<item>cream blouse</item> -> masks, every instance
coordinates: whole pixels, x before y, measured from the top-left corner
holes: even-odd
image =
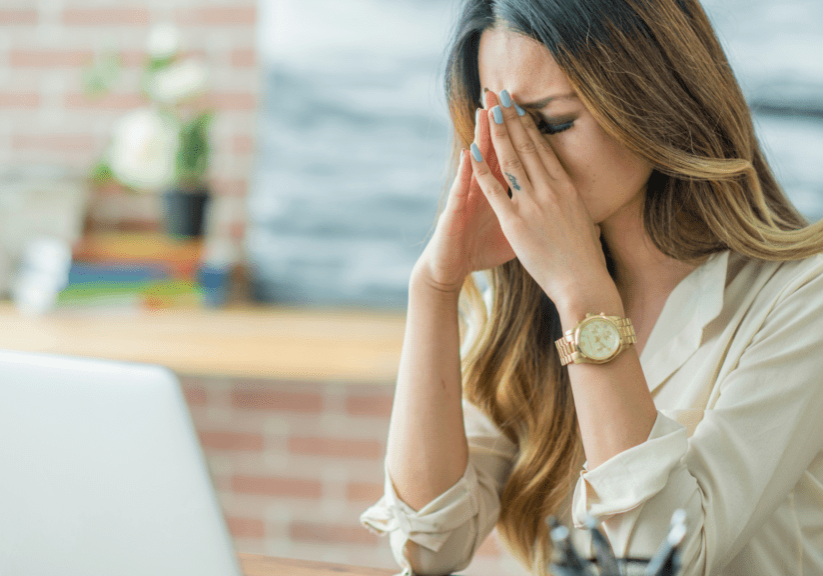
[[[686,509],[688,531],[682,546],[683,576],[704,575],[732,576],[823,575],[823,253],[798,261],[778,263],[748,260],[727,251],[714,255],[683,279],[669,296],[639,359],[659,414],[647,442],[620,453],[590,472],[583,465],[566,517],[579,550],[592,552],[588,534],[582,527],[587,513],[601,520],[606,534],[618,556],[648,557],[653,554],[666,534],[674,509]],[[403,550],[408,539],[418,544],[413,564],[424,574],[442,574],[464,569],[497,520],[500,494],[518,450],[479,409],[464,401],[464,419],[471,455],[464,475],[453,487],[416,512],[398,498],[387,475],[384,496],[361,516],[362,524],[379,533],[389,533],[393,553],[401,566],[409,566]]]

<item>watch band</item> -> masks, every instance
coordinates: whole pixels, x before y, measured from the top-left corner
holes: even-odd
[[[637,342],[635,331],[630,319],[617,316],[612,316],[598,315],[599,316],[611,320],[616,326],[620,340],[620,346],[615,354],[610,358],[603,362],[594,362],[581,353],[575,341],[575,334],[580,323],[574,328],[569,330],[559,339],[555,341],[560,356],[561,364],[564,366],[570,363],[604,363],[610,361],[631,345]]]

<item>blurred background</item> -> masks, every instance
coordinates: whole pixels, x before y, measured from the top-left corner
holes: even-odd
[[[168,365],[180,376],[238,551],[393,568],[389,546],[361,528],[356,517],[382,493],[382,459],[402,333],[408,275],[430,232],[447,171],[449,132],[442,82],[445,43],[457,9],[455,0],[258,0],[2,0],[0,20],[0,347],[107,357]],[[707,0],[703,3],[715,24],[752,109],[763,146],[789,197],[811,222],[823,217],[823,7],[818,0]],[[491,537],[465,574],[519,573]]]

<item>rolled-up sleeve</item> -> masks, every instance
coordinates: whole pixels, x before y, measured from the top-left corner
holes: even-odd
[[[392,551],[399,565],[406,567],[413,565],[419,574],[442,574],[464,569],[470,562],[475,550],[492,530],[498,518],[500,506],[500,494],[507,479],[516,450],[515,445],[503,435],[480,410],[465,400],[463,406],[466,432],[469,448],[469,460],[463,476],[450,488],[416,512],[398,497],[387,470],[385,476],[384,494],[379,501],[360,516],[362,524],[377,534],[389,534]],[[417,547],[407,548],[408,541],[416,543]]]
[[[817,264],[776,300],[735,366],[716,386],[719,393],[689,439],[685,427],[659,411],[648,441],[617,455],[590,471],[583,470],[575,487],[572,505],[573,521],[580,526],[588,514],[600,519],[615,551],[622,556],[650,556],[660,544],[669,527],[672,512],[678,508],[686,509],[688,533],[682,548],[683,576],[717,574],[736,556],[780,504],[784,502],[823,446],[823,268],[819,256]]]
[[[583,528],[588,515],[601,519],[629,511],[641,505],[661,491],[669,480],[670,473],[679,466],[688,449],[686,427],[658,412],[654,426],[646,442],[620,453],[590,472],[585,465],[575,488],[572,517],[576,528]],[[649,466],[650,461],[654,461],[654,466]]]

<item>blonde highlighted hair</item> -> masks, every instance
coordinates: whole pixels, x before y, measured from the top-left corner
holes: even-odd
[[[671,258],[697,265],[714,253],[728,249],[750,258],[781,261],[803,258],[823,251],[823,221],[810,226],[786,198],[771,171],[757,141],[750,112],[705,12],[696,0],[466,0],[456,31],[447,65],[446,88],[455,134],[455,155],[473,141],[474,110],[481,105],[477,58],[482,31],[500,26],[543,43],[566,74],[578,96],[608,134],[654,165],[644,200],[643,224],[655,247]],[[461,300],[464,316],[479,327],[475,341],[462,360],[464,396],[484,411],[519,448],[519,453],[502,495],[498,531],[516,555],[537,573],[545,574],[551,550],[545,517],[560,514],[582,462],[582,450],[567,371],[561,365],[553,341],[562,335],[557,309],[516,259],[486,273],[494,297],[489,311],[471,275],[465,283]]]

